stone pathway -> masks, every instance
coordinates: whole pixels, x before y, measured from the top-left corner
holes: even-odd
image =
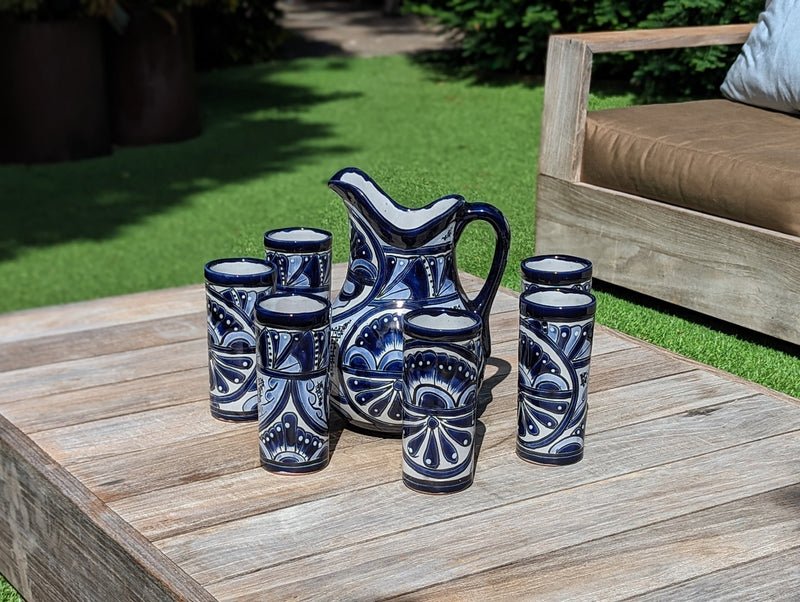
[[[361,2],[357,0],[282,0],[278,5],[284,11],[283,26],[291,33],[280,53],[283,58],[297,58],[309,56],[357,56],[364,57],[418,52],[445,49],[449,47],[447,39],[417,17],[409,15],[386,16],[378,3]]]

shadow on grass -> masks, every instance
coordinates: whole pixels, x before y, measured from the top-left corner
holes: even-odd
[[[476,68],[461,56],[461,51],[457,49],[423,51],[410,55],[411,60],[425,71],[428,78],[434,81],[449,81],[456,80],[467,81],[474,85],[502,87],[509,85],[516,85],[522,83],[531,87],[543,85],[544,79],[543,75],[529,75],[480,70]]]
[[[198,92],[203,118],[203,132],[199,137],[181,143],[117,149],[112,156],[69,163],[23,166],[0,166],[0,196],[4,203],[4,216],[0,223],[0,260],[11,260],[26,248],[50,246],[77,240],[100,240],[113,237],[119,229],[179,205],[195,193],[297,167],[317,155],[351,151],[334,145],[332,125],[303,122],[299,113],[314,105],[356,96],[342,93],[322,94],[309,87],[286,84],[275,77],[283,71],[304,68],[302,63],[292,61],[217,72],[198,76]],[[347,64],[331,60],[325,68],[345,69]]]
[[[701,325],[709,329],[748,343],[773,349],[792,357],[800,358],[800,346],[771,336],[748,329],[650,296],[603,281],[595,280],[593,287],[598,291],[606,293],[635,305],[648,308],[668,316],[672,316],[690,323]]]

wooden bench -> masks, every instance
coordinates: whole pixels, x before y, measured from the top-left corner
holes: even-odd
[[[536,203],[536,253],[562,252],[591,258],[595,265],[594,277],[796,344],[800,344],[800,324],[797,300],[800,296],[800,237],[753,224],[588,183],[582,172],[592,61],[595,53],[650,50],[723,44],[743,44],[753,25],[744,24],[705,27],[609,32],[551,36],[548,52]],[[682,108],[675,104],[676,116]]]

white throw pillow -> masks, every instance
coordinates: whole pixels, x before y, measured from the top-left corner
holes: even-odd
[[[727,98],[759,107],[790,113],[800,113],[800,0],[767,0],[765,7],[736,60],[728,72],[720,89]]]

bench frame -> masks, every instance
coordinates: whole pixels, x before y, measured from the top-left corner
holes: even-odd
[[[581,164],[593,57],[595,53],[662,49],[744,43],[753,24],[738,24],[701,27],[605,32],[551,36],[548,49],[538,173],[535,228],[536,253],[568,253],[591,258],[596,278],[790,342],[800,345],[800,238],[789,235],[581,182]]]

